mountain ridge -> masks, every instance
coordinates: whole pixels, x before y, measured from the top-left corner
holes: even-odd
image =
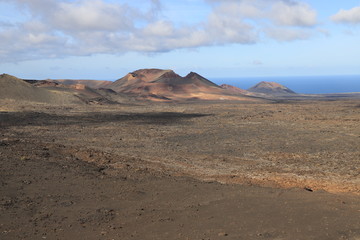
[[[154,69],[140,69],[133,72],[131,72],[109,85],[109,88],[117,92],[126,93],[140,98],[159,101],[159,99],[171,101],[172,100],[187,100],[191,99],[208,100],[248,100],[252,101],[254,100],[244,95],[231,93],[223,89],[219,86],[197,73],[191,72],[183,77],[179,75],[172,70]]]
[[[29,80],[19,79],[10,75],[0,75],[12,80],[22,87],[13,87],[21,89],[28,88],[37,93],[29,94],[32,95],[39,95],[39,93],[47,95],[57,92],[58,94],[66,93],[77,97],[87,103],[90,102],[108,103],[115,102],[126,102],[136,100],[163,101],[213,100],[258,101],[296,94],[293,90],[275,82],[261,82],[252,87],[247,90],[242,89],[226,84],[218,85],[195,72],[191,72],[184,76],[181,76],[172,70],[166,69],[148,68],[150,69],[139,69],[129,73],[115,81],[89,80],[54,79],[40,80]],[[17,98],[23,98],[20,94]],[[1,97],[4,97],[4,92]]]

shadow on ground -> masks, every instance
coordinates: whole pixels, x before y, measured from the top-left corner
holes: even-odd
[[[0,112],[0,127],[20,126],[29,125],[39,126],[54,125],[69,125],[114,122],[134,122],[134,124],[159,124],[163,125],[180,124],[187,124],[186,120],[201,117],[210,116],[211,114],[186,113],[172,112],[143,113],[128,113],[116,114],[92,112],[80,115],[60,115],[35,112]]]

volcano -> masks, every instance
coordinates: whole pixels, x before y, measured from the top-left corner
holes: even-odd
[[[172,70],[152,69],[141,69],[130,73],[121,78],[107,87],[117,92],[129,94],[145,99],[154,100],[189,100],[193,99],[206,100],[254,100],[238,93],[230,93],[213,82],[194,72],[191,72],[183,78]]]
[[[278,83],[274,82],[267,82],[263,81],[248,89],[249,92],[260,93],[274,95],[291,95],[296,94],[295,92],[288,88]]]

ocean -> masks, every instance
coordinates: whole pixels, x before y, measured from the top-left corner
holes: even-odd
[[[276,82],[285,86],[298,93],[307,94],[318,94],[337,93],[356,92],[360,92],[360,75],[345,75],[343,76],[295,76],[283,77],[285,76],[277,77],[250,77],[228,78],[210,78],[208,79],[220,85],[223,84],[228,84],[243,89],[247,89],[253,86],[262,81]]]

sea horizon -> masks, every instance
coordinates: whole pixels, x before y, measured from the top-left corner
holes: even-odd
[[[276,82],[285,86],[297,93],[306,94],[322,94],[341,93],[360,92],[360,74],[358,75],[335,75],[325,76],[327,75],[319,76],[276,76],[246,77],[227,77],[219,78],[221,77],[207,78],[210,80],[219,85],[224,84],[228,84],[246,90],[259,83],[263,81],[272,82]]]

